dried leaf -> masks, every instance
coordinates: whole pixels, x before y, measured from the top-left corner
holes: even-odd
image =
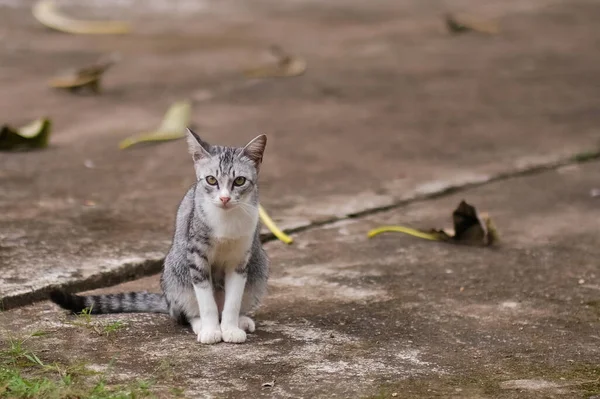
[[[262,222],[278,239],[286,244],[290,244],[294,241],[290,236],[286,235],[282,230],[280,230],[261,205],[259,203],[259,215]]]
[[[262,386],[264,389],[265,387],[269,388],[273,387],[275,385],[275,381],[273,379],[272,381],[263,383]]]
[[[8,125],[3,125],[0,129],[0,151],[14,151],[44,148],[48,146],[50,132],[51,130],[51,120],[44,118],[33,121],[29,124],[17,129],[14,128]]]
[[[464,201],[462,201],[453,213],[453,219],[454,229],[434,229],[428,232],[418,230],[402,226],[383,226],[372,230],[368,232],[368,237],[371,238],[383,232],[399,232],[430,240],[445,241],[470,245],[483,246],[487,246],[491,245],[499,240],[499,236],[497,230],[490,217],[486,213],[479,214],[475,208]]]
[[[186,129],[189,124],[191,115],[191,106],[189,101],[181,101],[175,103],[170,107],[157,130],[148,133],[144,133],[130,137],[120,142],[119,147],[122,150],[130,147],[136,144],[146,142],[156,142],[173,140],[185,137]]]
[[[99,93],[100,89],[100,82],[103,75],[111,66],[115,64],[118,58],[116,55],[111,55],[106,58],[102,58],[95,63],[86,67],[76,70],[64,75],[53,78],[48,82],[49,86],[55,88],[70,89],[68,90],[75,91],[87,87],[95,93]]]
[[[484,21],[469,15],[447,14],[445,18],[448,30],[452,33],[462,33],[470,31],[474,31],[486,34],[494,35],[499,33],[499,27],[493,21]]]
[[[32,11],[34,16],[39,22],[48,27],[63,32],[75,34],[122,34],[129,33],[131,29],[129,23],[121,21],[102,21],[80,20],[71,18],[60,13],[56,7],[55,3],[51,0],[39,0],[33,7]]]
[[[496,229],[491,220],[487,214],[479,214],[474,207],[468,204],[463,199],[453,214],[454,230],[454,234],[451,238],[455,241],[475,245],[490,245],[497,241],[499,237]]]
[[[249,78],[285,77],[301,76],[307,70],[307,63],[303,58],[287,54],[284,50],[277,46],[271,46],[270,51],[273,56],[277,59],[276,64],[272,65],[267,65],[250,69],[244,71],[245,76]]]

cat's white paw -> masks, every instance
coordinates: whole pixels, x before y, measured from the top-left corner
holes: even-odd
[[[242,343],[246,341],[246,332],[243,330],[235,326],[230,326],[226,327],[222,327],[222,336],[224,342],[235,343]]]
[[[219,326],[212,328],[203,328],[198,335],[198,341],[204,344],[214,344],[222,341],[223,336]]]
[[[249,317],[245,316],[240,316],[239,318],[239,322],[238,324],[239,328],[247,332],[252,333],[255,331],[255,324],[253,320]]]

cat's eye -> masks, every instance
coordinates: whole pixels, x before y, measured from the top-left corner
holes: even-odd
[[[207,176],[205,179],[208,184],[213,186],[217,185],[217,179],[213,176]]]
[[[246,181],[246,179],[247,178],[239,176],[241,177],[237,177],[234,181],[234,186],[243,186]]]

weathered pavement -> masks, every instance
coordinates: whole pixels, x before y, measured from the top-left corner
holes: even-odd
[[[172,386],[184,388],[187,396],[235,397],[243,395],[286,397],[353,397],[374,395],[408,397],[587,397],[600,394],[598,228],[600,203],[587,193],[600,182],[599,163],[576,164],[572,160],[597,153],[600,95],[597,76],[600,5],[593,1],[462,1],[460,11],[497,18],[504,32],[497,36],[467,35],[453,38],[444,32],[440,17],[449,7],[443,2],[318,2],[232,1],[208,2],[172,1],[166,10],[155,0],[137,8],[119,9],[116,2],[92,3],[87,11],[134,20],[136,33],[119,38],[70,36],[42,29],[29,15],[30,1],[0,1],[0,121],[18,124],[46,114],[56,122],[50,150],[18,154],[0,153],[0,297],[8,309],[42,298],[47,287],[63,285],[78,289],[105,286],[156,270],[169,244],[175,208],[194,176],[182,141],[118,152],[118,140],[156,125],[170,102],[188,97],[194,101],[193,123],[208,141],[241,145],[261,131],[270,135],[262,175],[262,202],[283,227],[305,227],[291,247],[273,241],[266,245],[273,262],[272,294],[257,315],[258,330],[245,345],[200,346],[191,334],[158,314],[100,317],[92,323],[126,322],[127,327],[107,336],[68,323],[64,314],[46,302],[0,313],[2,336],[23,336],[41,328],[51,334],[27,340],[44,362],[82,360],[101,372],[115,359],[109,380],[154,379],[157,395],[169,398]],[[366,230],[380,224],[397,223],[427,228],[450,224],[450,213],[462,198],[493,215],[503,237],[502,246],[494,250],[457,247],[393,234],[366,240]],[[88,63],[107,51],[120,51],[124,60],[107,74],[103,96],[77,96],[47,90],[45,80],[62,69]],[[245,82],[238,71],[262,61],[265,49],[274,42],[308,59],[309,71],[301,78]],[[157,289],[157,277],[147,277],[108,290]],[[442,199],[409,202],[450,188],[487,183]],[[563,162],[570,166],[491,183],[496,179]],[[275,379],[275,387],[262,389],[261,384]],[[392,208],[369,216],[370,209]]]
[[[135,25],[135,34],[118,37],[76,36],[45,30],[30,16],[31,1],[5,1],[0,13],[0,85],[0,120],[18,125],[46,114],[54,119],[52,148],[42,152],[0,155],[0,296],[7,308],[41,298],[49,285],[89,288],[153,270],[168,247],[177,203],[194,178],[183,140],[120,153],[116,144],[127,136],[156,126],[170,103],[186,97],[194,101],[193,122],[207,141],[242,145],[261,131],[270,135],[262,178],[262,203],[283,226],[298,227],[346,216],[456,186],[485,181],[537,165],[550,164],[598,149],[599,97],[597,78],[600,5],[592,0],[549,1],[464,1],[459,10],[440,2],[336,2],[225,1],[213,2],[171,1],[131,2],[139,7],[125,7],[123,2],[94,2],[85,10],[68,7],[78,2],[63,2],[66,10],[78,15],[93,14],[130,19]],[[91,62],[109,51],[118,51],[124,60],[106,74],[103,96],[77,96],[47,89],[45,81],[60,71]],[[308,59],[308,73],[300,78],[244,82],[240,70],[264,61],[267,47],[274,43]],[[465,11],[499,20],[504,33],[491,37],[476,34],[454,37],[445,32],[441,17],[445,11]]]
[[[93,323],[125,322],[126,327],[107,337],[84,327],[73,326],[63,312],[46,302],[0,314],[1,328],[19,337],[40,329],[50,334],[29,340],[28,345],[45,362],[84,362],[95,370],[105,370],[112,361],[111,383],[154,378],[153,391],[167,398],[172,387],[183,388],[187,397],[389,397],[396,392],[402,397],[506,398],[537,397],[587,398],[600,393],[600,274],[598,270],[600,203],[588,195],[589,187],[600,180],[600,162],[513,179],[393,210],[300,233],[292,247],[273,242],[266,244],[273,261],[270,295],[256,317],[258,328],[246,344],[198,345],[193,334],[161,315],[113,315],[94,318]],[[381,224],[393,223],[425,228],[443,226],[450,222],[450,212],[463,197],[493,215],[504,239],[498,248],[475,248],[428,241],[395,234],[366,239],[366,231]],[[104,291],[157,290],[157,276],[117,286]],[[263,383],[275,380],[273,388],[262,388]]]

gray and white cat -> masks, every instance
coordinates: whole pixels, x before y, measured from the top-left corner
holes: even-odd
[[[269,262],[260,242],[258,217],[258,176],[267,139],[265,135],[258,136],[242,148],[215,146],[206,143],[196,134],[188,128],[188,146],[193,158],[197,181],[189,190],[179,205],[172,245],[165,259],[161,283],[163,294],[139,292],[89,296],[79,296],[56,290],[50,293],[51,300],[62,307],[77,313],[87,308],[93,313],[149,312],[168,313],[182,324],[189,323],[201,343],[212,344],[221,341],[239,343],[246,341],[246,332],[254,332],[255,324],[247,314],[256,308],[266,292]]]

